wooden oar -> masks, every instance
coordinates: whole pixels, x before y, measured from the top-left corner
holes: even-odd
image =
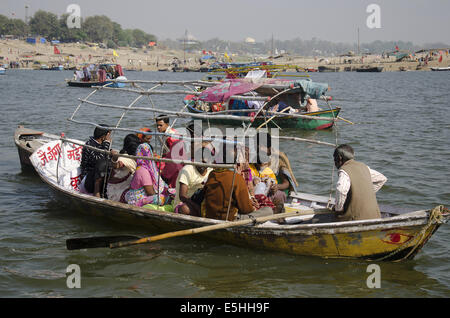
[[[67,240],[66,243],[67,249],[71,250],[104,247],[115,248],[147,243],[168,238],[193,234],[245,225],[253,223],[259,223],[281,218],[303,215],[326,214],[334,213],[327,210],[307,210],[305,211],[297,211],[271,215],[255,218],[217,224],[167,233],[154,236],[141,238],[134,236],[109,236],[99,237],[77,238]]]
[[[278,115],[275,115],[273,116],[265,122],[260,125],[256,130],[259,130],[262,126],[266,125],[276,117]],[[287,107],[283,109],[280,113],[284,113],[286,110],[290,110],[291,108],[292,107]]]
[[[136,236],[128,236],[122,235],[124,236],[100,236],[96,237],[76,238],[66,240],[66,246],[68,250],[73,250],[91,248],[110,247],[108,246],[112,243],[130,240],[136,240],[140,238]]]
[[[339,116],[337,116],[337,118],[346,122],[348,122],[348,123],[353,125],[354,123]]]
[[[260,217],[251,219],[248,219],[211,225],[190,229],[177,231],[149,237],[147,237],[136,240],[127,241],[111,243],[109,248],[115,248],[147,243],[173,237],[182,236],[193,234],[201,233],[214,230],[223,229],[255,223],[259,223],[264,222],[271,220],[299,215],[324,214],[328,214],[333,212],[326,210],[326,212],[322,212],[311,210],[305,211],[299,211],[289,212]]]

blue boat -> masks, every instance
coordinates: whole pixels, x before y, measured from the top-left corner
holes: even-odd
[[[2,75],[6,73],[6,72],[5,68],[1,67],[0,68],[0,75]]]

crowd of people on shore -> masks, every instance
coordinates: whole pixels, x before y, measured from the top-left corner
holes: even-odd
[[[250,160],[251,155],[248,146],[238,147],[236,142],[223,139],[218,148],[209,139],[194,135],[194,124],[188,125],[187,130],[191,137],[188,142],[177,136],[178,132],[170,126],[169,118],[161,114],[155,119],[158,132],[165,133],[162,142],[163,150],[160,156],[155,152],[151,144],[152,134],[151,128],[142,128],[140,133],[127,135],[124,139],[121,153],[134,158],[120,156],[118,152],[110,149],[111,141],[111,131],[104,126],[96,127],[93,134],[85,144],[91,147],[83,147],[81,166],[81,192],[136,206],[188,215],[231,221],[239,219],[283,213],[289,191],[296,191],[298,184],[293,174],[288,157],[283,153],[272,148],[270,133],[256,133],[256,160]],[[375,194],[387,180],[382,174],[355,160],[353,149],[347,145],[340,145],[334,152],[335,165],[339,170],[339,178],[337,183],[335,212],[344,220],[368,219],[381,217]],[[111,151],[98,153],[94,148]],[[231,169],[229,165],[216,165],[220,163],[232,164]],[[181,159],[182,163],[178,161],[172,159]]]

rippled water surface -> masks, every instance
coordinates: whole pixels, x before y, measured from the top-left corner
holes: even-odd
[[[120,249],[98,249],[71,251],[65,250],[65,240],[74,237],[126,234],[147,236],[148,230],[80,214],[55,198],[37,176],[21,170],[13,138],[14,131],[18,124],[52,133],[65,132],[67,136],[84,140],[91,134],[92,127],[77,125],[67,121],[79,103],[76,99],[85,97],[91,89],[67,87],[63,79],[71,77],[72,72],[7,70],[7,75],[0,76],[1,136],[3,159],[0,163],[1,220],[0,225],[0,297],[308,297],[450,297],[450,230],[446,224],[439,229],[414,260],[401,263],[381,263],[381,289],[369,289],[366,284],[368,262],[353,260],[330,260],[312,257],[301,257],[234,246],[193,236],[163,240],[153,244]],[[448,93],[450,72],[398,72],[394,73],[320,73],[312,75],[313,80],[330,84],[334,105],[343,107],[340,116],[356,124],[351,125],[341,120],[331,131],[309,132],[282,130],[281,134],[330,142],[349,143],[355,147],[357,159],[386,175],[389,180],[377,195],[380,204],[425,209],[441,204],[450,205],[450,126],[449,122],[450,98]],[[336,177],[333,173],[332,148],[286,141],[279,146],[289,155],[302,192],[328,195]],[[176,80],[200,79],[202,73],[128,72],[129,79]],[[80,110],[79,120],[116,123],[122,112],[111,112],[104,109],[89,109],[84,106]],[[68,289],[66,285],[66,269],[69,264],[77,264],[81,267],[82,283],[81,289]],[[125,105],[131,102],[131,97],[110,91],[95,98],[100,102]],[[155,98],[156,107],[178,111],[182,106],[180,98]],[[136,119],[124,118],[123,125],[149,126],[153,115],[142,114]],[[123,135],[118,134],[114,146],[120,147]],[[148,99],[143,99],[138,105],[148,105]],[[181,126],[186,120],[179,120]]]

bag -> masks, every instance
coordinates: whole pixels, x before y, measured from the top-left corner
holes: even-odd
[[[142,207],[146,208],[159,211],[168,212],[174,212],[174,206],[171,204],[161,206],[154,204],[147,204]]]
[[[191,199],[193,202],[199,205],[201,205],[202,202],[204,198],[204,188],[198,190],[192,195]]]

